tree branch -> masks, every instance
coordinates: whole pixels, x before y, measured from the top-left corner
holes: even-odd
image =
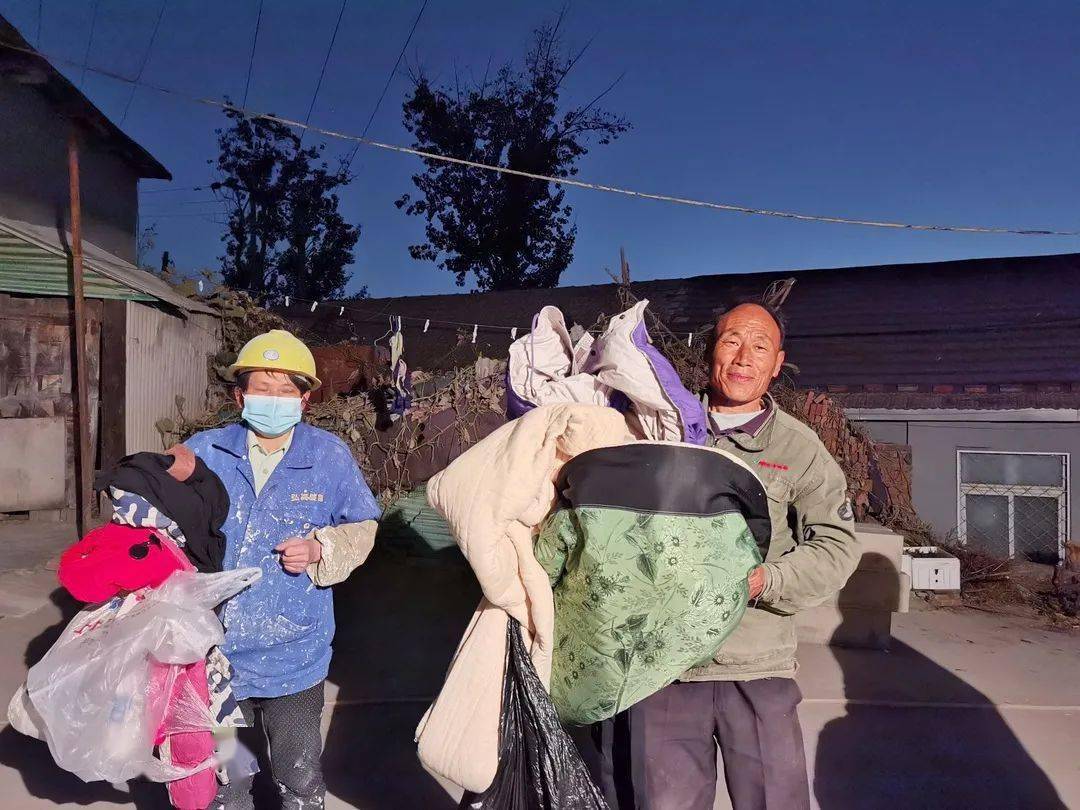
[[[626,71],[624,71],[600,93],[587,104],[583,107],[571,112],[568,117],[568,121],[574,121],[582,117],[612,91],[622,80],[626,76]]]

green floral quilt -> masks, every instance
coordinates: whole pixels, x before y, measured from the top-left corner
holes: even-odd
[[[644,512],[622,506],[591,504],[572,505],[564,502],[541,526],[534,553],[551,578],[555,602],[555,635],[550,693],[564,723],[587,724],[608,718],[661,689],[689,669],[710,660],[741,619],[748,600],[747,574],[762,561],[760,538],[755,537],[742,511],[732,510],[714,514]],[[705,452],[695,447],[686,452]]]

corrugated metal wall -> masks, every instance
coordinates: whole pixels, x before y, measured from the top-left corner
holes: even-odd
[[[180,394],[185,400],[185,410],[190,416],[201,412],[205,406],[207,386],[207,356],[216,353],[220,346],[220,325],[216,317],[194,314],[185,319],[174,316],[156,308],[135,302],[127,302],[126,384],[126,448],[128,453],[163,450],[160,435],[153,424],[161,417],[176,417],[175,397]]]

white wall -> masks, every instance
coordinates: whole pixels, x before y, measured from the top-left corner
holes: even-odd
[[[15,83],[9,78],[0,77],[0,216],[53,228],[59,222],[68,223],[69,189],[67,154],[68,123],[36,88]],[[125,161],[91,141],[84,142],[80,154],[80,186],[83,238],[133,264],[136,260],[136,237],[138,210],[137,174]]]
[[[220,348],[220,325],[217,319],[208,315],[193,315],[184,320],[149,305],[127,301],[127,320],[125,420],[126,453],[163,450],[160,434],[154,425],[159,418],[177,416],[175,399],[178,394],[185,398],[185,413],[192,416],[201,413],[205,408],[208,377],[208,355],[215,354]]]

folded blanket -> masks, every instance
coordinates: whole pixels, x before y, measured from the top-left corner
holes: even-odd
[[[767,497],[761,481],[743,461],[721,450],[685,444],[642,442],[581,453],[563,467],[559,480],[560,506],[543,524],[535,548],[536,559],[547,570],[554,588],[556,625],[550,693],[564,723],[586,724],[606,719],[661,689],[690,668],[710,659],[741,619],[748,602],[747,574],[765,558],[771,533]]]
[[[457,542],[480,582],[484,597],[454,659],[443,688],[417,728],[418,754],[425,768],[472,792],[482,792],[492,783],[497,765],[499,712],[505,661],[507,613],[519,621],[535,668],[546,687],[550,676],[554,620],[553,598],[547,574],[533,555],[533,533],[556,504],[555,479],[564,463],[583,452],[636,440],[622,415],[612,408],[594,405],[563,404],[540,407],[503,426],[464,453],[428,484],[428,501],[446,518]]]

